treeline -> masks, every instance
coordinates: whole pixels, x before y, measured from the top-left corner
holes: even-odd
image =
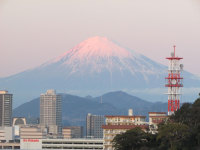
[[[184,103],[181,108],[177,111],[176,111],[174,115],[170,116],[170,117],[167,122],[163,123],[158,126],[158,133],[153,135],[154,134],[147,133],[140,129],[141,128],[136,128],[129,130],[126,132],[122,134],[117,135],[112,142],[115,149],[116,150],[200,150],[200,98],[199,98],[192,104],[188,103]]]

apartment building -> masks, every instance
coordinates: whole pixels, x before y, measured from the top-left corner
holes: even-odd
[[[140,127],[145,131],[147,131],[148,127],[148,123],[144,121],[146,121],[146,116],[138,116],[140,115],[134,116],[131,110],[129,110],[129,115],[127,116],[105,116],[106,119],[105,120],[106,124],[102,126],[103,130],[103,135],[104,144],[103,142],[104,148],[104,150],[113,150],[112,143],[112,141],[117,134],[123,133],[127,131],[128,130],[132,129],[136,127]]]

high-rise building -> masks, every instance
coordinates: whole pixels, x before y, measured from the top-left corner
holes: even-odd
[[[48,133],[55,135],[60,134],[58,135],[62,134],[62,129],[61,124],[62,120],[61,107],[61,95],[56,94],[56,91],[54,90],[46,90],[48,91],[44,94],[41,94],[40,99],[40,125],[48,127]]]
[[[97,115],[93,115],[89,113],[87,116],[86,121],[86,133],[87,137],[99,138],[103,138],[103,131],[102,126],[104,123],[104,116]]]
[[[12,116],[12,94],[9,94],[8,91],[0,91],[0,126],[11,126],[12,124],[12,118],[11,120]]]

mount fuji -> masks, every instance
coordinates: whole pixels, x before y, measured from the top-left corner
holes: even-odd
[[[146,99],[150,101],[160,101],[164,97],[162,96],[166,89],[164,91],[164,85],[165,83],[164,78],[167,74],[167,67],[156,62],[148,58],[143,55],[122,47],[106,38],[97,36],[87,39],[62,55],[43,64],[38,67],[19,73],[15,75],[0,79],[0,86],[5,88],[14,94],[14,97],[17,101],[17,105],[39,96],[43,92],[51,88],[55,89],[59,92],[64,93],[76,94],[81,96],[92,95],[96,96],[111,91],[123,90],[127,92]],[[185,79],[184,84],[188,88],[197,88],[200,84],[200,80],[190,73],[184,72]],[[168,96],[164,96],[166,100]]]

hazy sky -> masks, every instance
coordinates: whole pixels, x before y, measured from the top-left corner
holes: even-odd
[[[166,65],[169,63],[165,59],[173,49],[172,45],[177,44],[177,55],[184,57],[183,61],[185,69],[200,76],[200,15],[200,0],[0,0],[0,77],[7,76],[39,65],[53,58],[62,54],[83,40],[93,36],[104,36],[116,41],[122,45],[145,55],[156,61]]]

